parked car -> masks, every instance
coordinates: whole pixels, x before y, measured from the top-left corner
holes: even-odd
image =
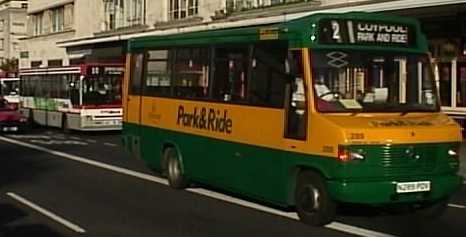
[[[14,109],[14,106],[12,106],[2,97],[0,97],[0,132],[16,132],[22,130],[26,127],[27,123],[27,118],[21,115],[19,111]]]

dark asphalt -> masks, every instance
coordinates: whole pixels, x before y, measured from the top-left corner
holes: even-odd
[[[173,190],[164,185],[130,176],[6,142],[0,140],[0,236],[94,236],[98,237],[131,236],[139,237],[150,236],[327,236],[335,237],[355,235],[331,229],[308,227],[295,220],[241,206],[190,192]],[[118,133],[78,133],[64,134],[57,130],[38,129],[26,134],[5,134],[1,136],[115,166],[146,174],[154,175],[140,160],[129,157],[120,147],[120,138]],[[451,207],[443,217],[432,222],[421,221],[413,214],[391,215],[373,209],[349,207],[340,210],[337,222],[396,236],[463,236],[466,231],[466,209]],[[13,192],[62,217],[86,230],[85,234],[79,234],[20,203],[8,196],[7,192]],[[452,198],[451,204],[466,205],[466,186]]]

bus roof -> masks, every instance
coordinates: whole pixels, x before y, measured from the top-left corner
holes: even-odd
[[[298,48],[305,47],[321,49],[362,49],[369,50],[402,51],[416,53],[423,53],[427,52],[427,40],[420,30],[420,24],[416,19],[375,13],[357,12],[350,12],[348,13],[318,13],[292,20],[274,24],[269,24],[239,27],[226,29],[201,31],[166,35],[149,36],[131,39],[128,42],[128,52],[135,52],[150,48],[216,44],[243,43],[251,43],[270,40],[280,40],[287,41],[290,48]],[[410,44],[395,44],[375,42],[363,42],[365,43],[351,42],[336,43],[323,42],[322,37],[323,32],[322,25],[324,21],[337,21],[345,23],[344,28],[351,28],[345,24],[349,21],[355,24],[362,21],[364,24],[381,25],[388,25],[392,27],[402,26],[410,29],[409,36]]]

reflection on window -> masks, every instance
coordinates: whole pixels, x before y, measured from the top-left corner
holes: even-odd
[[[215,66],[214,98],[225,101],[243,101],[247,99],[246,96],[248,79],[247,78],[248,74],[249,56],[249,46],[244,46],[242,47],[220,47],[215,49]]]
[[[70,98],[74,105],[79,105],[79,74],[64,74],[60,75],[56,75],[45,75],[23,76],[21,79],[21,91],[20,89],[21,96],[25,96],[41,98],[53,98],[66,99]]]
[[[451,106],[451,63],[440,63],[438,67],[439,79],[439,87],[441,103],[442,106]]]
[[[171,73],[169,65],[169,54],[172,52],[168,50],[152,50],[148,52],[148,59],[146,63],[146,76],[144,86],[144,93],[147,95],[165,95],[167,96],[171,94],[171,78],[170,80]]]
[[[179,97],[194,98],[200,98],[207,97],[209,80],[208,75],[209,71],[208,62],[208,52],[207,48],[202,49],[198,48],[187,48],[185,49],[180,49],[176,51],[176,61],[174,67],[174,78],[175,96]]]
[[[466,63],[462,62],[464,63],[458,63],[457,66],[458,67],[457,72],[457,106],[460,107],[466,107]]]
[[[90,76],[86,77],[83,81],[83,104],[86,105],[114,104],[121,104],[121,76],[100,75],[102,76]]]
[[[7,96],[12,96],[19,95],[19,80],[2,80],[0,84],[0,95]]]
[[[140,53],[132,56],[132,67],[131,72],[132,72],[130,85],[130,89],[129,93],[139,95],[141,91],[141,82],[143,71],[143,65],[144,55]]]
[[[324,112],[364,111],[373,112],[387,112],[434,111],[438,109],[433,76],[430,63],[426,55],[398,55],[378,53],[346,52],[337,51],[327,52],[316,51],[313,55],[313,81],[318,110]]]
[[[249,99],[251,104],[276,107],[283,107],[285,87],[289,76],[286,71],[286,60],[288,49],[286,44],[282,44],[278,42],[274,42],[268,43],[262,42],[256,45],[255,44],[252,62],[252,77],[250,81],[250,92]]]

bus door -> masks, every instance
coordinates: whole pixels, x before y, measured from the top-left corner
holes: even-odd
[[[127,65],[127,73],[125,73],[127,80],[125,80],[123,100],[123,124],[125,133],[124,138],[125,145],[130,152],[137,157],[140,157],[140,148],[141,136],[140,132],[141,118],[142,82],[144,54],[140,53],[126,57],[129,62]]]
[[[308,108],[306,83],[303,65],[307,65],[302,61],[308,57],[303,56],[304,50],[290,50],[288,58],[289,69],[291,76],[286,90],[285,109],[285,130],[284,134],[288,148],[300,150],[298,149],[303,146],[307,136],[307,126]]]

